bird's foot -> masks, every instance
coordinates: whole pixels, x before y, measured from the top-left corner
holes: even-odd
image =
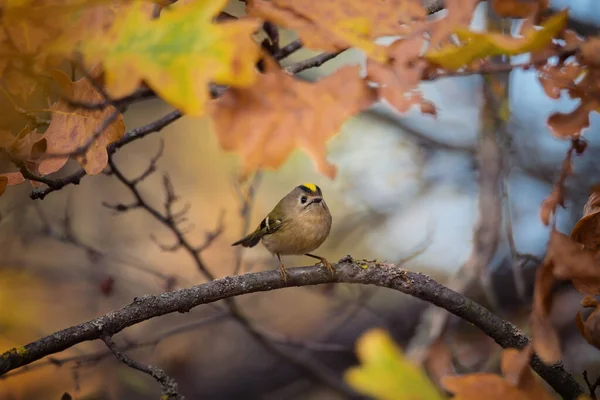
[[[287,280],[288,274],[283,263],[280,263],[279,267],[281,276],[284,283],[287,283]]]
[[[330,262],[324,258],[323,259],[322,257],[321,262],[330,273],[332,277],[335,277],[336,270]]]

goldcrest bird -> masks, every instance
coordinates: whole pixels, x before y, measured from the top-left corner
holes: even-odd
[[[317,256],[310,253],[319,247],[329,235],[332,223],[332,217],[323,197],[321,189],[315,184],[307,183],[298,186],[285,196],[279,202],[254,231],[232,245],[232,246],[241,245],[245,247],[254,247],[261,240],[266,249],[271,253],[277,256],[282,279],[287,281],[287,273],[281,259],[281,255],[305,255],[317,259],[334,275],[335,271],[332,265],[323,257]]]

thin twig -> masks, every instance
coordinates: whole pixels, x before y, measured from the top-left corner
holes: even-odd
[[[161,398],[168,400],[172,399],[181,400],[186,399],[178,391],[178,386],[175,380],[167,375],[161,368],[142,364],[130,358],[118,349],[116,345],[112,340],[110,336],[105,336],[101,338],[111,352],[116,356],[116,358],[124,364],[132,368],[149,375],[157,381],[161,387],[163,395]]]
[[[595,382],[592,383],[589,379],[588,373],[586,369],[583,373],[583,377],[589,391],[589,393],[591,400],[596,400],[597,398],[596,393],[595,395],[596,390],[600,384],[600,375],[596,378]]]
[[[298,62],[288,66],[283,69],[289,74],[294,75],[298,73],[307,69],[318,67],[322,65],[326,62],[340,55],[344,51],[340,51],[335,53],[322,53],[316,56]]]
[[[141,127],[135,128],[129,131],[119,140],[111,144],[107,148],[107,152],[109,156],[115,153],[124,146],[134,141],[142,138],[152,133],[158,132],[183,116],[179,110],[175,110],[161,118]],[[30,199],[44,199],[45,196],[70,184],[79,184],[81,179],[86,176],[86,171],[82,169],[65,177],[52,180],[52,183],[46,183],[50,187],[41,189],[34,189],[30,195]]]

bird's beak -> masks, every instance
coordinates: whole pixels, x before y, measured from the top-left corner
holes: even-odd
[[[316,204],[321,203],[323,199],[321,198],[314,198],[309,204],[309,205],[312,204]]]

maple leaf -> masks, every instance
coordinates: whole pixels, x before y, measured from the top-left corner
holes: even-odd
[[[49,157],[40,161],[39,172],[45,175],[55,172],[64,166],[69,157],[67,154],[76,152],[81,146],[85,146],[96,136],[84,155],[77,155],[76,158],[88,175],[94,175],[100,173],[106,166],[108,161],[107,146],[121,138],[125,132],[125,126],[122,115],[118,114],[114,120],[106,126],[106,122],[117,111],[114,107],[110,106],[102,110],[93,110],[77,107],[72,107],[67,100],[62,99],[51,106],[52,119],[50,125],[44,134],[47,145],[47,154],[62,155]],[[97,66],[89,72],[89,76],[80,79],[72,83],[72,100],[85,103],[99,103],[105,100],[104,96],[91,84],[90,79],[94,79],[100,72]]]
[[[281,69],[270,59],[266,59],[266,72],[261,75],[257,84],[249,88],[232,88],[211,103],[211,112],[215,132],[222,148],[227,151],[237,151],[242,156],[243,164],[242,176],[244,177],[257,168],[278,168],[297,146],[310,155],[320,172],[333,178],[337,169],[326,161],[326,142],[338,132],[346,119],[371,105],[376,99],[375,94],[358,75],[358,67],[346,66],[315,83],[302,82],[291,76]]]
[[[345,374],[345,380],[356,390],[380,400],[410,399],[415,400],[439,400],[443,398],[428,378],[424,371],[405,358],[400,350],[387,332],[381,329],[373,329],[361,335],[356,344],[356,349],[361,365],[347,370]]]
[[[398,35],[404,35],[411,31],[406,24],[412,21],[424,20],[427,14],[420,1],[416,0],[386,0],[374,1],[355,0],[351,1],[331,0],[327,1],[311,0],[300,2],[289,0],[248,0],[247,5],[247,11],[249,15],[257,16],[281,26],[291,29],[296,30],[304,45],[309,48],[335,52],[352,47],[356,47],[364,51],[369,57],[381,62],[385,62],[386,53],[385,48],[374,43],[373,39],[383,36]]]
[[[121,97],[131,93],[144,81],[164,100],[190,115],[199,116],[203,114],[209,97],[208,81],[236,87],[247,87],[256,82],[255,64],[259,57],[259,47],[252,38],[253,32],[259,28],[260,21],[247,18],[215,24],[210,21],[226,6],[227,0],[200,0],[190,3],[171,6],[163,10],[159,19],[150,19],[139,1],[121,11],[111,29],[100,39],[85,41],[82,51],[88,63],[100,62],[104,65],[106,90],[113,97]]]
[[[492,56],[505,55],[516,55],[540,50],[547,47],[555,36],[565,28],[569,13],[565,10],[553,15],[544,22],[539,30],[532,29],[524,33],[524,37],[520,38],[494,33],[485,33],[475,32],[462,28],[456,29],[455,34],[463,44],[459,46],[448,44],[438,49],[429,50],[424,56],[427,60],[434,64],[450,70],[456,70],[477,60]]]

